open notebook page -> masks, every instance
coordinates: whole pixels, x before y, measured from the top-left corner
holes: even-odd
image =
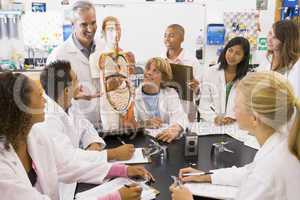
[[[135,148],[135,151],[133,156],[130,160],[122,161],[111,161],[111,163],[128,164],[137,164],[148,163],[151,161],[144,155],[143,150],[143,148]]]
[[[200,196],[213,198],[222,199],[233,199],[236,197],[238,190],[238,188],[237,187],[218,185],[216,185],[208,183],[186,183],[185,186],[196,196]]]
[[[77,194],[75,198],[77,199],[75,200],[97,200],[97,198],[102,197],[103,197],[108,194],[118,190],[122,187],[127,184],[128,185],[134,183],[136,183],[132,180],[127,178],[119,177],[110,181],[86,191]],[[143,183],[137,183],[143,189],[142,192],[141,199],[144,200],[150,200],[155,198],[158,191]]]

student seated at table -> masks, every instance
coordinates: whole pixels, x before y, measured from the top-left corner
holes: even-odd
[[[35,82],[24,75],[16,73],[5,72],[0,74],[0,168],[0,191],[2,199],[18,200],[21,199],[44,199],[59,200],[58,182],[70,183],[73,182],[84,182],[97,184],[101,184],[105,178],[121,176],[138,176],[146,178],[153,177],[150,173],[142,167],[131,166],[94,162],[86,162],[64,153],[65,147],[55,142],[46,134],[40,129],[35,129],[34,125],[44,121],[44,107],[45,101],[43,97],[43,91],[37,86]],[[141,189],[136,185],[131,187],[123,187],[117,191],[100,198],[97,200],[124,199],[139,199],[141,194]]]
[[[80,159],[92,162],[106,162],[112,160],[127,160],[131,158],[134,152],[134,146],[130,144],[123,145],[116,148],[104,150],[106,144],[99,136],[93,125],[85,117],[77,107],[70,101],[75,97],[79,96],[82,94],[78,85],[77,77],[71,67],[70,63],[66,61],[62,61],[58,60],[51,63],[43,70],[40,76],[40,81],[46,93],[45,97],[47,104],[45,111],[45,121],[39,124],[38,126],[43,126],[42,128],[50,130],[47,132],[51,138],[56,142],[64,145],[66,149],[65,152],[69,150],[78,156]],[[60,194],[62,199],[70,199],[74,197],[76,187],[76,183],[71,184],[60,184]],[[86,153],[78,150],[79,147],[83,149],[98,152]],[[73,150],[69,145],[74,146]]]
[[[175,89],[167,87],[167,83],[172,80],[172,73],[170,64],[166,60],[161,58],[156,57],[150,59],[147,63],[145,67],[144,74],[144,80],[140,87],[136,89],[135,105],[135,109],[134,111],[136,119],[143,126],[147,128],[157,128],[161,127],[163,123],[165,124],[169,124],[169,127],[160,133],[157,137],[158,139],[169,143],[176,138],[178,138],[182,132],[187,126],[188,120],[180,102],[179,96]]]
[[[200,89],[201,92],[200,99],[199,109],[200,113],[200,117],[206,121],[211,121],[218,125],[222,125],[229,124],[235,122],[233,110],[234,104],[233,102],[234,100],[236,85],[240,79],[241,79],[246,75],[249,70],[250,46],[248,40],[242,37],[235,37],[228,42],[219,57],[217,65],[210,67],[206,69],[203,75],[203,80]]]
[[[80,93],[77,76],[72,69],[70,63],[66,61],[62,61],[58,60],[47,65],[40,75],[40,81],[48,97],[46,97],[47,103],[47,107],[45,110],[45,114],[46,120],[42,123],[46,123],[52,131],[48,133],[54,137],[58,137],[58,140],[62,140],[61,134],[63,134],[69,137],[74,147],[80,147],[84,149],[101,151],[105,146],[104,141],[99,137],[98,133],[93,126],[75,106],[72,106],[71,100]],[[105,160],[127,160],[131,158],[134,152],[134,146],[130,144],[126,144],[117,148],[109,149],[102,154]],[[61,133],[60,136],[56,133]]]
[[[290,84],[283,76],[276,72],[257,72],[250,73],[238,83],[235,110],[236,117],[239,128],[244,129],[254,134],[261,147],[256,154],[253,162],[243,167],[238,168],[234,167],[215,170],[212,175],[188,176],[183,176],[184,173],[195,172],[200,171],[192,168],[180,169],[179,176],[183,182],[208,182],[213,184],[237,186],[239,189],[236,199],[250,200],[282,200],[284,199],[295,200],[299,199],[300,193],[299,187],[300,181],[300,100],[296,97]],[[185,188],[174,188],[173,186],[172,191],[173,200],[191,200],[193,195]],[[296,110],[296,117],[288,138],[286,133],[287,129],[282,129],[289,121],[292,117]]]

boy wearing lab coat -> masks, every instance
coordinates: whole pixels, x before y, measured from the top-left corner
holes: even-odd
[[[166,58],[169,63],[185,65],[194,67],[193,68],[193,73],[194,79],[188,84],[193,84],[194,82],[199,83],[199,82],[201,78],[199,67],[200,68],[199,62],[196,58],[196,57],[191,54],[185,49],[181,46],[184,40],[185,32],[184,28],[181,25],[177,24],[170,24],[165,31],[164,36],[164,43],[166,48],[166,52],[162,53],[162,58]],[[196,108],[193,102],[182,100],[181,99],[181,103],[188,117],[191,122],[194,121],[196,114]]]
[[[49,130],[34,126],[44,121],[44,113],[45,103],[42,90],[38,87],[34,81],[22,74],[16,73],[6,72],[0,74],[0,139],[0,188],[1,198],[14,200],[21,199],[47,199],[59,200],[58,184],[60,181],[65,183],[80,182],[84,182],[100,184],[104,178],[111,178],[117,176],[142,176],[146,178],[152,175],[142,167],[128,166],[96,162],[90,162],[83,160],[71,151],[69,151],[70,144],[66,147],[51,138],[46,132]],[[116,192],[112,193],[108,196],[98,198],[99,200],[116,199],[126,199],[132,194],[136,195],[136,199],[140,197],[141,189],[134,187],[128,188],[124,187]]]
[[[45,98],[47,102],[47,106],[45,112],[45,121],[38,126],[46,126],[50,130],[48,134],[57,142],[69,148],[70,145],[76,148],[80,147],[83,149],[98,151],[98,154],[85,154],[77,150],[73,150],[79,154],[81,159],[93,162],[98,161],[108,162],[106,160],[125,160],[130,159],[134,151],[133,145],[124,145],[118,148],[110,149],[106,151],[102,150],[105,146],[105,142],[98,135],[92,124],[84,117],[77,108],[71,105],[71,99],[79,93],[78,82],[75,74],[71,69],[70,62],[60,61],[56,61],[48,65],[41,74],[41,83],[46,92]],[[68,186],[64,185],[62,194],[73,196],[75,189],[75,184]]]

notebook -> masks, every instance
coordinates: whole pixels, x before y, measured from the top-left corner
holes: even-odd
[[[127,178],[120,177],[112,180],[103,184],[86,191],[78,193],[77,192],[75,199],[78,200],[96,200],[100,197],[103,197],[108,194],[118,190],[124,186],[125,185],[129,185],[133,183],[137,183],[142,189],[141,200],[150,200],[155,199],[156,195],[158,195],[159,191],[149,186],[144,183],[136,182],[132,180]]]
[[[193,195],[198,196],[208,197],[212,198],[221,199],[234,199],[236,196],[239,188],[231,186],[216,185],[208,183],[186,183],[185,186],[191,191]]]
[[[193,101],[193,94],[192,90],[188,87],[188,83],[193,79],[193,67],[185,65],[177,64],[170,64],[172,69],[173,78],[173,82],[169,83],[168,82],[168,86],[173,88],[177,90],[178,93],[180,98],[183,100],[189,101]]]

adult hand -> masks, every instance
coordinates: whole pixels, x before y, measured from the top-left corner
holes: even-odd
[[[134,145],[130,144],[125,144],[118,147],[111,149],[109,149],[107,155],[108,153],[108,160],[121,160],[119,161],[127,160],[131,159],[135,151]]]
[[[153,180],[151,181],[155,181],[155,180],[151,173],[146,170],[143,166],[128,166],[127,171],[128,177],[141,177],[148,181]]]
[[[225,117],[224,119],[224,123],[225,125],[233,123],[237,120],[236,119],[229,117]]]
[[[165,142],[169,143],[179,136],[179,135],[182,130],[182,128],[177,124],[175,124],[173,125],[161,132],[161,133],[157,135],[157,139],[162,141]]]
[[[177,186],[177,187],[173,185],[169,188],[172,193],[172,200],[193,200],[193,196],[192,194],[186,187],[182,186]]]
[[[90,94],[86,93],[83,89],[83,86],[80,86],[79,90],[76,96],[74,96],[74,99],[77,100],[88,100],[88,101],[94,98],[100,97],[104,94],[100,92],[93,93],[95,94]]]
[[[189,82],[188,83],[188,87],[190,87],[194,93],[194,94],[198,95],[200,90],[200,86],[199,88],[200,84],[200,83],[197,79],[193,79]]]
[[[179,179],[183,182],[211,182],[211,178],[210,175],[201,175],[187,176],[183,176],[183,174],[188,173],[195,173],[201,172],[203,171],[199,170],[193,168],[190,167],[186,168],[180,169],[179,174]]]
[[[86,149],[86,150],[93,151],[101,151],[102,149],[102,145],[99,143],[92,143],[89,145],[88,146]]]
[[[140,187],[136,184],[135,184],[128,185],[131,187],[123,187],[119,189],[119,192],[122,200],[137,200],[141,199],[142,188]]]

